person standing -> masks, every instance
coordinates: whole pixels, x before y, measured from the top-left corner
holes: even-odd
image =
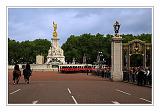
[[[18,84],[21,74],[21,72],[19,68],[19,65],[16,64],[14,68],[13,75],[13,84]]]
[[[25,69],[23,71],[24,79],[27,84],[29,84],[29,79],[32,73],[32,70],[30,68],[30,64],[27,63]]]
[[[141,86],[143,85],[144,72],[143,68],[141,67],[138,73],[138,78],[137,82],[138,80],[137,84]]]
[[[146,70],[146,82],[148,86],[150,83],[150,72],[149,68],[147,69]]]
[[[146,85],[147,79],[147,74],[146,70],[143,70],[143,85]]]

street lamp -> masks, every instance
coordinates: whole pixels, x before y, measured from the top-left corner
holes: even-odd
[[[86,64],[86,55],[84,53],[83,60],[83,64]]]
[[[97,62],[100,68],[101,61],[101,58],[103,55],[101,51],[99,51],[98,54],[97,58]]]

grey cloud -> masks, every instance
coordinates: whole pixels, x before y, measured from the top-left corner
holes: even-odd
[[[53,20],[58,24],[58,30],[57,28],[58,35],[60,39],[60,44],[64,43],[71,34],[75,35],[79,35],[85,33],[89,33],[94,34],[98,33],[105,34],[112,34],[114,33],[113,28],[113,23],[117,20],[121,23],[121,27],[120,32],[124,34],[130,33],[135,34],[146,33],[150,33],[152,32],[151,27],[152,29],[152,14],[151,9],[139,8],[134,8],[136,9],[130,8],[62,8],[36,9],[30,8],[32,9],[22,9],[10,10],[9,13],[9,36],[13,37],[17,40],[21,40],[19,41],[30,39],[34,39],[38,37],[42,37],[46,38],[50,40],[52,37],[53,28],[52,24]]]

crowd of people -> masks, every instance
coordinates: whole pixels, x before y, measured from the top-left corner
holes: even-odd
[[[111,78],[111,67],[109,66],[105,66],[107,67],[100,67],[95,69],[95,71],[93,71],[93,74],[97,76],[99,76],[103,78]]]
[[[150,69],[151,68],[136,67],[130,67],[129,70],[125,69],[124,68],[123,80],[125,81],[134,83],[141,86],[144,85],[150,85],[151,87],[152,83],[152,73]]]
[[[151,72],[152,73],[150,69],[149,68],[145,68],[145,69],[142,67],[130,67],[129,71],[127,68],[123,70],[123,81],[139,85],[139,86],[150,85],[151,87],[152,83],[152,76]],[[95,69],[95,71],[92,71],[92,74],[98,76],[102,77],[103,78],[111,78],[111,68],[110,66],[106,66],[104,67],[100,67]]]
[[[13,84],[18,84],[21,76],[23,73],[25,83],[28,84],[29,84],[29,79],[32,73],[32,71],[30,67],[30,64],[26,63],[28,64],[22,66],[23,72],[21,72],[21,71],[18,64],[15,64],[13,72]]]
[[[150,69],[149,68],[145,68],[145,69],[142,67],[130,67],[129,69],[125,68],[123,70],[123,81],[139,85],[140,86],[150,85],[151,87],[152,83],[152,73]],[[17,63],[14,67],[13,74],[13,84],[18,84],[21,76],[21,74],[23,74],[25,83],[28,84],[29,84],[29,79],[32,74],[32,71],[30,67],[30,64],[23,65],[22,68],[23,69],[21,73],[21,71],[18,64]],[[110,66],[107,66],[103,67],[99,67],[95,69],[93,70],[95,71],[89,71],[94,75],[104,78],[108,78],[110,79],[112,74],[111,73],[111,68]],[[87,73],[88,75],[88,72]]]

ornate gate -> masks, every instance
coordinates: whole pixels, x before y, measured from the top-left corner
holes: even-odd
[[[132,41],[131,41],[128,43],[123,43],[123,69],[127,68],[128,70],[131,66],[131,62],[130,64],[131,60],[131,56],[135,54],[138,54],[142,56],[143,58],[143,65],[142,65],[144,68],[149,67],[151,70],[152,66],[152,48],[151,43],[145,43],[145,41],[142,41],[137,39]]]

